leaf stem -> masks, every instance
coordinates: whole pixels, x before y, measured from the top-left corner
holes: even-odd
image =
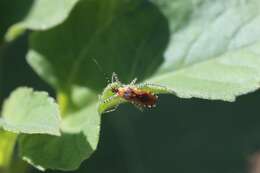
[[[62,118],[63,117],[65,117],[67,110],[69,102],[69,99],[67,95],[63,92],[59,92],[57,95],[57,101],[59,105]]]
[[[4,131],[1,131],[0,134],[1,134],[0,149],[0,171],[4,173],[11,173],[11,168],[13,155],[16,142],[17,136],[17,134],[12,133]]]

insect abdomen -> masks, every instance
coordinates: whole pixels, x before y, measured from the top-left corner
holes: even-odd
[[[143,107],[151,107],[155,106],[155,104],[157,100],[157,96],[152,94],[148,92],[142,91],[136,88],[126,87],[124,88],[120,88],[118,92],[116,93],[120,96],[138,106]]]
[[[137,102],[142,106],[147,107],[151,107],[155,105],[157,100],[157,97],[154,95],[150,93],[140,93],[142,94],[138,94],[135,99],[136,103]]]

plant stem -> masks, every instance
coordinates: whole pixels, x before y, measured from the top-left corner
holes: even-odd
[[[69,98],[68,97],[64,92],[61,92],[57,94],[57,101],[59,105],[62,118],[63,117],[65,117],[67,110],[69,102]]]
[[[17,134],[12,133],[4,131],[1,131],[0,134],[1,139],[0,142],[0,171],[1,169],[3,173],[11,173],[11,171],[10,169],[12,164],[12,160],[15,144],[16,144]]]

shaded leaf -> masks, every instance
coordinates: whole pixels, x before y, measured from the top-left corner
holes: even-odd
[[[3,108],[2,114],[3,118],[3,128],[6,130],[17,133],[27,133],[29,134],[38,133],[56,135],[60,135],[59,129],[60,127],[60,117],[58,107],[54,100],[48,96],[47,92],[36,92],[29,88],[21,87],[12,92],[10,96],[5,102]]]
[[[125,1],[110,1],[100,0],[98,1],[83,1],[78,4],[69,17],[63,24],[44,32],[37,32],[33,33],[30,42],[31,48],[27,56],[28,62],[38,74],[55,88],[61,90],[69,90],[73,85],[86,86],[95,91],[100,91],[105,85],[106,81],[103,72],[110,74],[114,71],[119,74],[123,81],[129,81],[137,75],[141,80],[152,74],[162,62],[162,53],[168,40],[168,30],[166,20],[155,6],[148,2],[137,3],[131,6],[131,2]]]
[[[243,1],[225,0],[215,1],[208,1],[204,0],[196,1],[176,1],[164,0],[162,4],[156,1],[164,12],[171,24],[171,40],[168,48],[165,54],[165,62],[158,73],[149,81],[167,86],[176,92],[178,96],[186,98],[194,97],[217,100],[235,101],[235,97],[250,92],[254,91],[259,88],[260,76],[259,42],[260,30],[260,17],[259,12],[260,4],[258,0]],[[191,5],[191,11],[186,13],[190,13],[188,19],[178,30],[174,26],[176,15],[174,15],[174,6],[176,2]]]
[[[72,134],[62,133],[61,137],[57,137],[45,135],[24,135],[20,137],[19,144],[20,156],[26,161],[31,164],[35,167],[41,170],[50,169],[69,170],[73,170],[77,169],[82,161],[83,160],[92,153],[92,149],[85,139],[85,137],[82,133],[76,134]]]

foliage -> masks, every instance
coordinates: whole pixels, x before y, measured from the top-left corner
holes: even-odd
[[[260,41],[260,19],[259,14],[260,4],[258,0],[241,1],[233,0],[151,0],[133,0],[129,1],[115,0],[38,0],[25,2],[21,5],[4,0],[0,4],[1,21],[4,25],[0,29],[0,79],[1,99],[6,96],[4,78],[4,73],[9,67],[4,66],[10,47],[21,39],[25,38],[26,50],[26,60],[37,75],[53,88],[55,100],[52,92],[34,91],[42,88],[34,84],[30,87],[21,87],[16,79],[26,79],[26,75],[21,73],[12,80],[17,88],[5,100],[2,107],[1,129],[0,156],[0,167],[6,171],[10,165],[16,140],[18,144],[19,157],[40,170],[50,169],[67,171],[78,169],[82,162],[91,156],[98,146],[101,118],[105,111],[127,101],[122,98],[118,98],[105,103],[101,101],[114,95],[111,91],[111,87],[114,83],[107,85],[106,78],[115,71],[125,84],[137,77],[142,90],[158,94],[172,94],[180,98],[189,98],[193,97],[210,100],[235,101],[235,97],[255,91],[259,88],[260,76]],[[2,146],[10,146],[7,150]]]

